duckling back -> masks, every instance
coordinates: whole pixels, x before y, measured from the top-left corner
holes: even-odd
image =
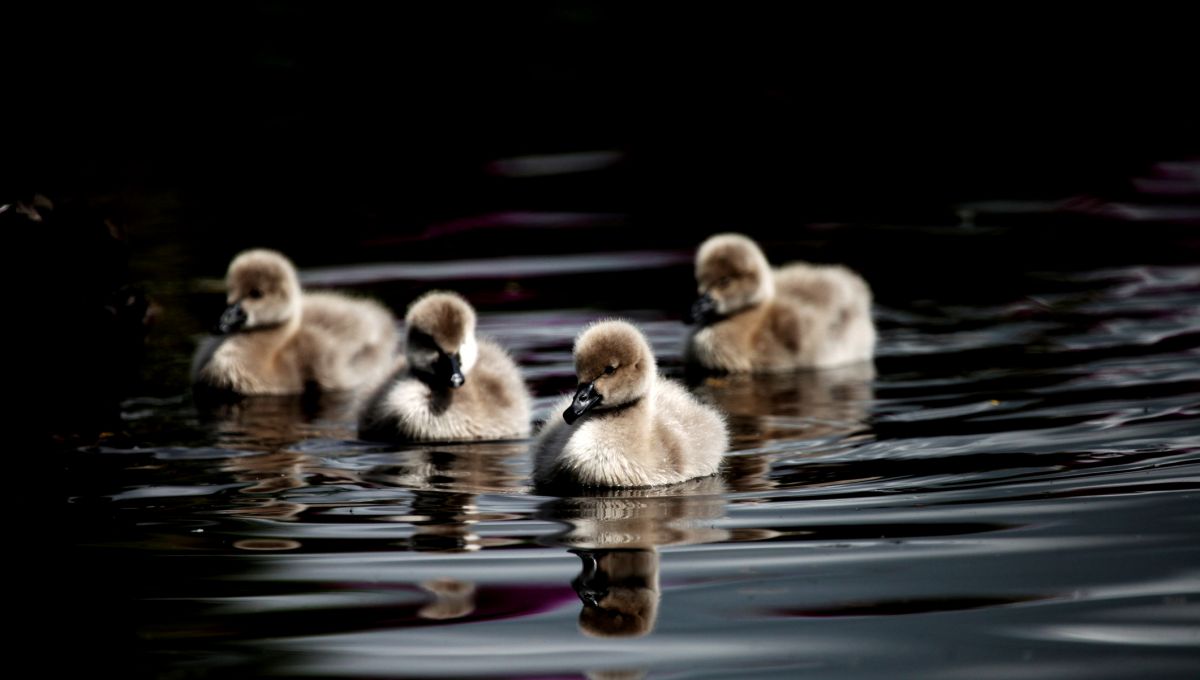
[[[388,310],[373,300],[359,299],[328,292],[305,294],[303,299],[302,320],[296,346],[302,364],[307,364],[313,380],[324,389],[333,390],[355,389],[361,386],[374,387],[387,378],[395,364],[399,340],[394,318]]]
[[[842,265],[820,265],[804,263],[793,263],[774,270],[777,296],[781,303],[794,305],[797,309],[796,314],[805,321],[801,332],[810,335],[811,341],[798,349],[797,367],[829,367],[870,360],[873,356],[877,335],[872,320],[872,295],[869,287],[860,275]]]

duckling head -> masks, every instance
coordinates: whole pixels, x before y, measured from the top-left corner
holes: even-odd
[[[617,320],[596,322],[584,330],[575,341],[574,354],[578,385],[573,401],[563,414],[564,419],[569,425],[590,410],[610,409],[634,403],[648,392],[656,375],[656,365],[653,353],[647,340],[637,328],[628,322]]]
[[[463,385],[478,356],[478,346],[475,338],[476,316],[470,304],[458,294],[451,292],[434,291],[426,294],[411,304],[406,315],[407,337],[407,356],[411,370],[429,384],[438,387],[458,388]]]
[[[277,327],[299,318],[301,306],[301,290],[297,274],[291,262],[279,252],[263,249],[255,249],[242,252],[231,262],[227,272],[226,281],[228,306],[218,322],[218,330],[222,333],[257,330]]]
[[[740,234],[727,233],[712,236],[702,244],[696,255],[695,270],[699,299],[693,304],[689,321],[693,323],[707,323],[765,302],[774,294],[774,279],[765,255],[754,241]]]

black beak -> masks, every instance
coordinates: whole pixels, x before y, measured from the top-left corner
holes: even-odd
[[[456,389],[462,386],[465,382],[465,377],[462,372],[459,360],[456,355],[443,354],[439,360],[437,368],[437,373],[445,382],[449,386]]]
[[[249,318],[239,302],[235,302],[224,311],[219,320],[217,326],[217,332],[221,334],[229,334],[241,329],[246,323]]]
[[[599,607],[601,601],[608,595],[608,579],[604,573],[600,571],[596,556],[590,553],[576,552],[583,562],[583,568],[580,574],[573,580],[572,585],[577,594],[585,604],[594,607]]]
[[[687,320],[689,324],[707,323],[713,321],[717,316],[717,303],[707,292],[692,304]]]
[[[564,419],[568,424],[572,424],[581,416],[593,407],[602,401],[603,397],[595,391],[594,384],[589,382],[578,387],[571,405],[563,412]]]

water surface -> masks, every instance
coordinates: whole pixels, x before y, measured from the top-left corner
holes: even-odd
[[[769,377],[686,375],[679,360],[690,276],[687,249],[581,254],[568,261],[530,257],[380,265],[364,250],[362,263],[304,271],[310,285],[369,286],[399,310],[425,286],[457,287],[481,308],[480,329],[512,350],[536,393],[537,418],[572,384],[571,340],[583,323],[618,312],[642,325],[666,371],[727,412],[734,440],[722,475],[673,487],[562,498],[534,494],[525,442],[399,446],[356,440],[352,399],[261,398],[199,407],[178,380],[187,352],[165,352],[159,380],[122,404],[120,430],[64,452],[68,558],[86,567],[67,589],[65,634],[92,642],[96,661],[159,677],[258,675],[321,677],[891,677],[1050,678],[1197,677],[1200,660],[1200,268],[1176,260],[1079,266],[1038,256],[1021,268],[984,263],[973,290],[962,261],[948,280],[895,263],[864,267],[878,294],[879,356],[873,364]],[[879,237],[980,243],[988,232],[898,228]],[[191,347],[205,321],[160,329],[167,347]],[[180,306],[211,308],[211,285],[180,281]]]

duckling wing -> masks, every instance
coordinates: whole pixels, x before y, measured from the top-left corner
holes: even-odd
[[[305,296],[301,329],[297,350],[301,356],[301,363],[308,366],[315,380],[327,389],[348,389],[378,382],[397,369],[398,334],[392,315],[379,304],[369,300],[356,299],[332,293],[313,293]]]
[[[529,437],[530,429],[531,397],[520,370],[516,363],[502,347],[488,339],[479,339],[479,356],[468,378],[468,386],[479,395],[477,407],[479,412],[476,418],[493,438],[518,437]]]
[[[794,263],[774,270],[777,295],[832,312],[844,309],[869,310],[871,299],[870,290],[863,278],[848,268],[838,265],[814,265],[806,263]]]
[[[660,380],[656,389],[655,431],[664,456],[664,463],[670,470],[678,475],[678,481],[715,473],[728,446],[728,432],[723,418],[713,407],[703,404],[676,382],[668,380]]]
[[[303,309],[303,326],[339,341],[362,346],[371,346],[395,342],[398,336],[395,322],[390,312],[380,304],[371,300],[354,298],[334,293],[322,292],[305,295]]]

